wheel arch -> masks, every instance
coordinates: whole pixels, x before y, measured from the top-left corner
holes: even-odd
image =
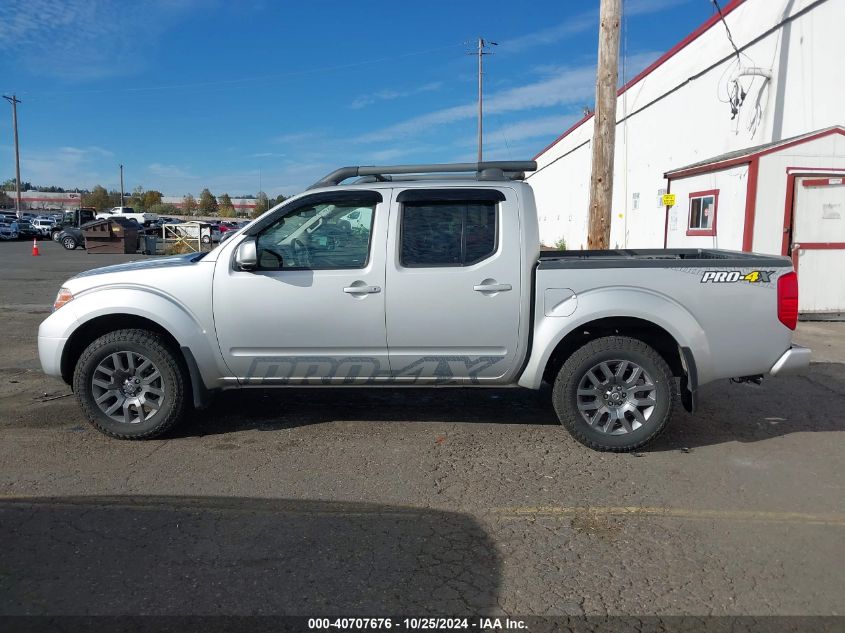
[[[62,379],[68,384],[72,384],[74,370],[78,360],[83,352],[94,340],[107,333],[123,329],[140,329],[155,332],[163,337],[167,345],[173,352],[188,381],[194,406],[203,409],[207,404],[209,397],[209,391],[202,378],[195,358],[189,347],[181,344],[169,330],[157,321],[141,315],[128,313],[98,315],[83,323],[73,331],[63,348],[60,364]]]
[[[675,376],[686,375],[679,344],[675,337],[660,325],[639,317],[619,316],[599,318],[572,329],[557,343],[550,355],[543,370],[543,380],[551,383],[566,359],[576,350],[593,340],[613,335],[629,337],[643,342],[656,350],[667,363]]]

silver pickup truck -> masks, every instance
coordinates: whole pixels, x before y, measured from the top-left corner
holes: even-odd
[[[549,383],[558,418],[576,439],[595,450],[628,451],[646,444],[665,428],[676,399],[694,412],[699,387],[719,379],[757,380],[807,366],[810,351],[790,344],[797,317],[797,282],[789,258],[713,250],[638,250],[541,252],[533,191],[520,177],[534,162],[495,162],[475,164],[342,168],[258,218],[210,253],[142,261],[92,270],[69,279],[58,293],[54,312],[39,327],[38,345],[43,370],[71,384],[87,417],[99,431],[120,439],[157,437],[179,421],[188,405],[203,408],[215,390],[297,386],[517,386],[536,390]]]

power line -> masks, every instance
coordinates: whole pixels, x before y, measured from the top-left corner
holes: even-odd
[[[726,30],[728,39],[735,52],[738,62],[741,63],[740,51],[735,43],[730,29],[725,19],[724,15],[720,6],[718,0],[710,0],[716,8],[720,17],[720,19]]]

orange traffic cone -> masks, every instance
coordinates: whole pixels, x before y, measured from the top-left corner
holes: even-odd
[[[40,256],[40,254],[36,238],[33,239],[32,256]]]

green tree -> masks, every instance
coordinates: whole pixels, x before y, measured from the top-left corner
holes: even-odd
[[[151,209],[153,206],[162,204],[162,193],[156,190],[149,190],[143,193],[143,198],[144,208]]]
[[[269,204],[269,200],[267,196],[264,192],[259,192],[256,200],[256,204],[252,212],[252,217],[255,218],[263,214],[270,208]]]
[[[218,202],[215,196],[206,188],[201,191],[198,207],[199,213],[202,215],[216,215],[219,209]]]
[[[219,203],[219,213],[221,217],[235,217],[235,209],[232,202],[231,198],[228,193],[224,193],[220,196]]]
[[[156,203],[147,208],[150,212],[162,216],[170,216],[181,213],[180,212],[179,208],[172,204],[166,203]]]
[[[12,198],[7,195],[5,191],[0,190],[0,208],[10,208],[13,206],[13,202]]]
[[[113,201],[111,196],[107,190],[100,185],[96,185],[91,192],[83,194],[81,197],[81,206],[94,207],[99,213],[113,206]]]
[[[145,200],[144,198],[146,193],[142,186],[138,185],[133,191],[132,194],[127,202],[127,206],[132,207],[135,211],[142,212],[146,210]]]
[[[287,199],[285,195],[280,194],[275,198],[271,200],[269,204],[271,208],[282,203],[283,202]]]
[[[182,213],[191,216],[196,215],[198,206],[196,199],[190,194],[183,197],[182,208]]]

